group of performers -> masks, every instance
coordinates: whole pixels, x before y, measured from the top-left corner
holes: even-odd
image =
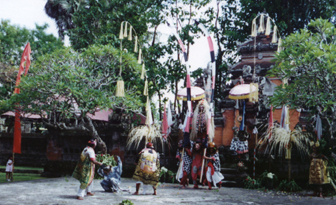
[[[196,139],[195,141],[190,140],[189,138],[185,138],[179,141],[178,146],[176,157],[179,161],[178,164],[179,168],[177,174],[177,178],[184,189],[189,183],[190,174],[193,182],[193,188],[198,189],[198,179],[199,177],[202,185],[208,185],[209,190],[213,189],[211,183],[213,183],[214,187],[221,186],[221,182],[224,178],[220,171],[221,169],[219,156],[217,147],[214,142],[208,142],[208,130],[212,128],[207,127],[207,123],[209,114],[209,105],[205,100],[201,100],[198,104],[194,112],[194,116],[192,121],[191,130],[191,138]]]
[[[100,162],[96,161],[95,152],[94,150],[97,144],[97,139],[92,139],[88,141],[87,146],[83,150],[81,154],[80,158],[74,171],[72,176],[80,182],[80,186],[77,195],[77,200],[83,200],[85,196],[93,196],[94,194],[92,191],[94,175],[95,175],[95,165],[99,165],[100,167],[97,172],[103,179],[100,184],[105,191],[110,192],[117,192],[120,190],[120,186],[122,170],[122,163],[119,156],[117,156],[118,165],[113,167],[103,164]]]
[[[82,152],[79,160],[75,169],[73,173],[73,177],[79,181],[80,185],[76,199],[83,200],[85,196],[91,196],[95,195],[92,193],[93,181],[95,173],[95,165],[99,165],[100,167],[97,172],[103,179],[100,183],[103,189],[107,192],[118,192],[123,190],[120,188],[122,169],[122,164],[121,160],[119,156],[117,156],[117,166],[112,166],[104,164],[100,162],[96,161],[94,148],[95,148],[97,143],[95,139],[89,140],[87,145]],[[137,180],[136,185],[136,192],[133,194],[135,195],[139,194],[139,189],[141,184],[150,185],[152,186],[154,191],[153,195],[156,195],[156,188],[159,182],[160,170],[160,165],[159,156],[155,150],[153,144],[149,142],[146,144],[146,148],[142,150],[139,154],[139,158],[134,175],[133,174],[133,179]]]
[[[207,155],[204,155],[204,149],[205,145],[198,139],[194,144],[192,141],[183,150],[182,139],[178,144],[178,148],[177,152],[176,157],[179,161],[178,165],[179,169],[177,173],[177,178],[184,189],[189,183],[190,174],[193,182],[193,188],[196,189],[198,188],[198,179],[201,178],[203,186],[207,184],[210,191],[212,188],[212,183],[214,187],[221,187],[221,182],[224,178],[220,171],[221,169],[219,154],[216,146],[214,142],[210,142],[206,150]],[[202,164],[206,164],[205,165],[202,172]],[[203,163],[203,159],[207,161],[206,163]]]

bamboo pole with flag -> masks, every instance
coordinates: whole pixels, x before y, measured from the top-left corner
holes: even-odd
[[[257,127],[254,127],[253,132],[251,133],[255,134],[255,141],[254,152],[253,167],[253,179],[255,179],[255,173],[256,157],[256,149],[258,141],[258,131]]]
[[[216,73],[215,56],[213,44],[211,36],[207,30],[204,26],[204,25],[195,20],[194,19],[195,24],[200,28],[202,32],[206,35],[208,43],[210,54],[210,58],[211,60],[210,64],[212,75],[212,83],[211,87],[212,89],[211,96],[209,104],[210,104],[209,108],[207,124],[207,135],[205,141],[206,139],[206,146],[208,140],[212,141],[214,137],[214,126],[210,126],[213,122],[214,110],[213,100],[214,100],[215,80]],[[200,180],[200,184],[202,181],[203,173],[205,160],[203,158],[202,163],[201,173]],[[203,156],[206,156],[206,147],[204,150]]]
[[[164,112],[162,124],[162,130],[163,138],[167,139],[168,135],[168,123],[166,111],[166,107],[164,104]]]
[[[20,83],[22,73],[24,73],[26,75],[29,69],[30,63],[30,56],[31,50],[29,42],[28,42],[23,52],[19,68],[19,70],[16,81],[16,86],[14,92],[15,94],[19,94],[20,93],[20,89],[18,87]],[[14,156],[14,152],[15,153],[21,154],[21,129],[20,114],[19,107],[16,108],[15,117],[14,130],[13,149],[13,156]],[[14,161],[14,157],[13,158],[13,162]]]
[[[270,109],[269,118],[268,131],[269,133],[268,140],[271,140],[272,135],[273,121],[273,106],[271,105]]]

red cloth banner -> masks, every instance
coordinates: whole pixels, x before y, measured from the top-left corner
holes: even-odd
[[[21,78],[22,73],[26,73],[24,74],[26,75],[29,69],[30,63],[30,56],[31,50],[29,42],[28,42],[23,52],[21,60],[18,74],[16,82],[16,87],[13,93],[17,93],[16,94],[20,93],[20,89],[18,88],[17,87],[20,84]],[[16,153],[21,154],[21,128],[20,117],[20,113],[19,109],[16,109],[15,115],[14,132],[13,149],[13,153]]]

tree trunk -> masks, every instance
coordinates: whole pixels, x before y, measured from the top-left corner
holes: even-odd
[[[86,116],[85,119],[87,121],[88,129],[90,130],[91,134],[91,136],[95,139],[97,139],[97,149],[103,153],[101,154],[105,154],[107,153],[107,149],[106,144],[100,137],[97,131],[92,122],[91,118],[90,118]]]

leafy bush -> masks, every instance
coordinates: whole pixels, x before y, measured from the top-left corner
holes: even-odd
[[[126,199],[128,200],[124,200],[120,203],[118,204],[121,205],[134,205],[134,203],[130,200]]]
[[[278,184],[278,177],[274,174],[270,172],[265,171],[259,176],[261,185],[267,187],[265,188],[271,189]]]
[[[161,181],[172,182],[170,183],[175,183],[175,181],[176,173],[172,171],[167,169],[168,168],[163,167],[161,168],[160,177]],[[166,181],[166,177],[168,174],[168,178]]]
[[[245,180],[244,185],[245,185],[244,187],[248,189],[257,189],[262,187],[260,181],[261,180],[256,180],[251,178],[248,176]]]
[[[97,154],[96,157],[96,161],[97,161],[110,166],[116,166],[117,164],[117,162],[115,160],[113,155],[107,154]]]
[[[298,186],[294,180],[293,180],[289,182],[286,181],[288,180],[282,180],[279,185],[278,189],[281,191],[294,192],[303,190],[301,189],[302,188]]]
[[[97,161],[110,166],[112,167],[117,165],[117,162],[115,160],[113,155],[107,154],[96,154],[96,161]],[[99,179],[101,178],[96,172],[95,177],[95,179]],[[101,167],[98,165],[96,165],[96,171]]]

